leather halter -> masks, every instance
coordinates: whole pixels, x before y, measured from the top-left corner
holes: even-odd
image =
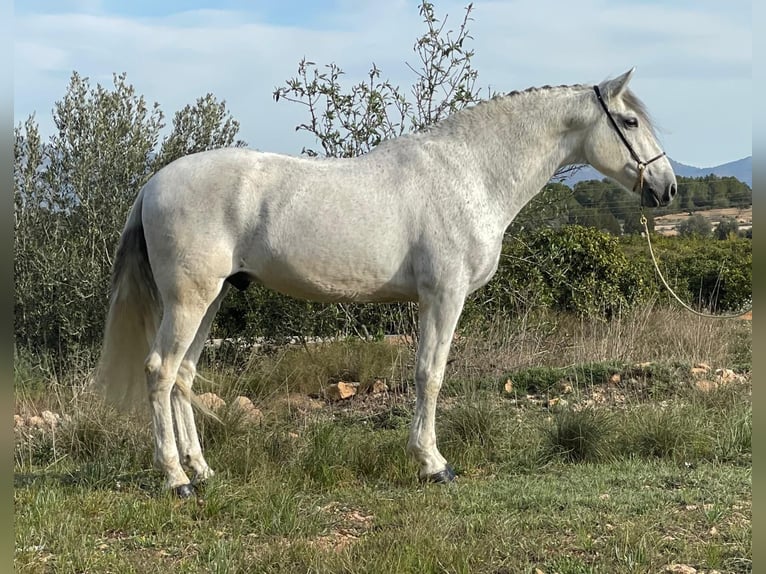
[[[614,118],[602,96],[598,85],[594,85],[593,88],[598,100],[605,112],[611,124],[637,164],[638,175],[636,183],[633,188],[633,192],[641,192],[643,185],[644,171],[648,165],[666,155],[664,151],[647,161],[643,161],[637,153],[622,131]]]

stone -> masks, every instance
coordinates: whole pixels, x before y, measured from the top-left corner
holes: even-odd
[[[544,406],[545,406],[549,409],[562,409],[568,406],[568,401],[559,397],[551,397]]]
[[[211,392],[207,392],[197,396],[200,403],[209,409],[214,412],[220,410],[226,406],[226,402],[220,397],[216,394]]]
[[[39,416],[33,415],[35,416],[30,416],[27,420],[27,426],[35,428],[39,428],[41,429],[45,427],[45,422],[43,418]]]
[[[328,399],[334,401],[345,400],[354,396],[357,392],[357,386],[352,383],[340,381],[340,382],[329,385],[325,390],[325,394]]]
[[[716,369],[715,373],[716,379],[725,384],[741,381],[741,377],[734,372],[733,370],[729,369]]]
[[[260,423],[262,419],[262,413],[252,402],[247,396],[238,396],[231,402],[231,407],[241,411],[243,422],[254,423]]]
[[[693,567],[685,564],[672,564],[666,566],[664,572],[674,574],[697,574],[697,570]]]
[[[697,363],[692,367],[691,372],[693,376],[700,377],[707,375],[710,372],[711,368],[707,363],[701,362]]]
[[[705,392],[709,392],[715,390],[718,386],[716,382],[705,379],[700,379],[695,382],[695,387],[700,391]]]
[[[45,423],[46,426],[54,430],[59,424],[60,420],[60,416],[48,410],[46,410],[41,413],[41,417]]]
[[[512,380],[509,377],[505,382],[504,387],[504,391],[508,394],[512,394],[514,389]]]
[[[375,394],[385,393],[389,391],[389,387],[384,381],[380,379],[376,379],[371,386],[370,391]]]
[[[413,337],[408,335],[384,335],[384,342],[393,345],[400,345],[413,346],[414,342]]]

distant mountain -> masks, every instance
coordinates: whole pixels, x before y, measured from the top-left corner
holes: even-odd
[[[722,177],[733,177],[745,183],[752,188],[752,155],[745,158],[713,167],[701,168],[690,166],[672,160],[670,160],[676,175],[686,177],[703,177],[707,175],[712,174]],[[571,187],[580,181],[593,180],[601,180],[605,177],[590,166],[585,166],[572,176],[564,179],[563,183]]]
[[[752,156],[747,157],[739,160],[708,168],[700,168],[684,165],[671,159],[671,163],[677,175],[688,177],[703,177],[710,174],[714,174],[720,177],[733,177],[747,184],[752,188]]]

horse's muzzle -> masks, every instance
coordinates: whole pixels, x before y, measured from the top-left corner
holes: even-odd
[[[677,191],[677,186],[675,182],[666,187],[665,192],[663,198],[664,204],[668,204],[673,200],[676,195]]]
[[[673,200],[677,193],[677,186],[675,182],[667,186],[661,194],[653,187],[649,185],[645,185],[643,191],[645,205],[649,207],[660,207],[668,205]]]

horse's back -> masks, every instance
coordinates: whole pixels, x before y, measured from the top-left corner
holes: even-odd
[[[172,163],[156,174],[146,186],[143,212],[147,241],[157,261],[176,261],[185,269],[197,269],[211,276],[247,275],[278,291],[305,298],[324,300],[390,300],[415,298],[410,262],[413,243],[417,241],[415,221],[420,208],[396,195],[408,190],[385,184],[390,180],[377,163],[357,160],[307,159],[234,148],[191,154]]]

